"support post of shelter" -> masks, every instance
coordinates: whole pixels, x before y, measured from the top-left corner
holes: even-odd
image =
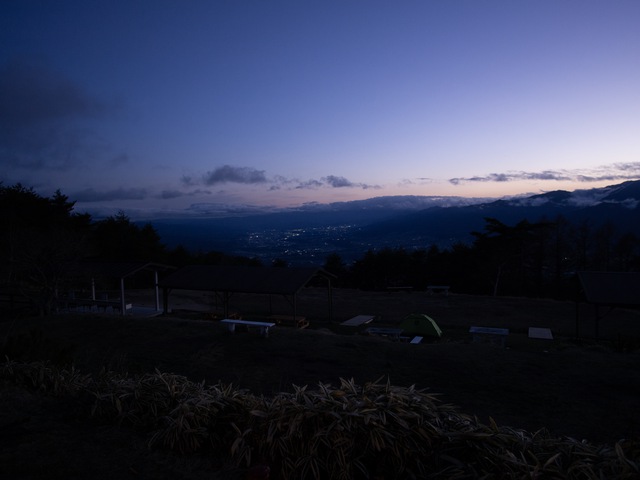
[[[224,290],[223,295],[223,307],[224,317],[227,318],[229,317],[229,308],[230,292]]]
[[[163,287],[163,312],[165,315],[168,314],[168,310],[169,288],[165,287]]]
[[[154,277],[155,297],[155,310],[158,311],[160,310],[159,292],[158,277],[158,271],[154,269]]]
[[[328,285],[328,302],[329,308],[328,317],[330,324],[332,321],[332,314],[333,310],[332,299],[333,299],[332,292],[332,286],[331,281],[328,277],[327,279]]]
[[[295,322],[297,315],[297,296],[294,292],[293,299],[293,316]]]
[[[576,300],[575,306],[576,306],[575,314],[576,330],[576,339],[579,343],[580,338],[579,327],[579,315],[580,317],[579,311],[580,303]]]
[[[126,311],[125,292],[124,281],[124,277],[120,277],[120,292],[121,308],[122,316],[126,316]]]

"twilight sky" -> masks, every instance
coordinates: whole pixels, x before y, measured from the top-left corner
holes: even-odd
[[[0,180],[5,186],[20,182],[49,197],[58,188],[77,202],[77,210],[109,215],[122,208],[131,218],[227,210],[255,210],[392,195],[491,197],[565,189],[593,188],[640,177],[640,0],[548,0],[409,0],[181,1],[3,0],[0,4]]]

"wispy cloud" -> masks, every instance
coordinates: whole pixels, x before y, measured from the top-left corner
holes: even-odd
[[[222,217],[225,216],[240,216],[265,213],[268,213],[281,210],[280,209],[272,206],[261,206],[246,204],[242,204],[210,203],[203,202],[191,204],[184,212],[187,214],[202,216]]]
[[[382,187],[375,185],[370,185],[363,183],[355,183],[341,176],[329,175],[330,176],[323,177],[322,181],[332,188],[349,188],[372,189],[378,189]]]
[[[185,193],[179,190],[163,190],[158,197],[158,198],[165,199],[170,199],[179,198],[185,196]]]
[[[493,173],[482,176],[462,177],[452,178],[448,181],[454,185],[459,185],[464,183],[479,182],[504,182],[528,180],[555,181],[570,181],[587,183],[591,182],[608,181],[627,180],[640,178],[640,162],[629,162],[627,163],[617,163],[590,170],[546,170],[538,172],[515,171],[511,171],[504,173]]]
[[[295,188],[304,190],[305,189],[314,189],[321,188],[324,184],[323,182],[318,180],[312,179],[311,179],[304,182],[298,183]]]
[[[264,171],[252,167],[242,166],[223,165],[201,175],[183,174],[180,179],[180,183],[187,188],[202,184],[210,186],[228,183],[251,185],[266,185],[268,191],[276,191],[287,189],[300,190],[326,188],[380,189],[380,186],[352,181],[342,176],[329,175],[316,179],[301,180],[278,175],[269,178]]]
[[[344,177],[339,176],[329,175],[330,176],[323,177],[323,181],[329,185],[334,188],[338,188],[353,187],[354,185],[353,183]]]
[[[70,197],[80,202],[95,202],[121,200],[143,200],[148,197],[147,189],[141,188],[130,188],[128,189],[120,188],[102,191],[97,191],[91,187],[71,194]]]
[[[185,192],[185,191],[174,189],[168,190],[163,190],[155,197],[161,199],[171,199],[189,196],[207,195],[211,195],[212,192],[208,190],[197,189],[190,191]]]
[[[197,181],[190,175],[185,175],[182,175],[180,179],[180,183],[186,186],[192,186],[197,184]]]
[[[0,155],[10,167],[41,170],[48,169],[69,170],[88,158],[104,154],[108,149],[103,140],[85,126],[79,127],[78,122],[98,118],[108,113],[113,108],[91,95],[75,82],[44,64],[14,60],[0,67]]]
[[[266,183],[267,179],[264,171],[248,167],[240,167],[228,165],[224,165],[208,172],[203,175],[203,182],[207,185],[213,185],[225,183],[254,184]]]

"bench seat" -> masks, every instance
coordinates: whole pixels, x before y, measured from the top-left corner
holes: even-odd
[[[235,319],[227,319],[229,318],[219,321],[228,325],[229,332],[234,333],[236,325],[241,325],[249,327],[255,327],[259,329],[260,335],[264,337],[268,337],[269,331],[270,328],[276,325],[275,323],[269,322],[251,321],[247,320]]]
[[[426,290],[427,294],[432,295],[437,294],[441,294],[448,297],[450,286],[446,285],[429,285]]]

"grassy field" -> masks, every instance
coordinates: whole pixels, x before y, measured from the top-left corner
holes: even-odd
[[[296,310],[310,321],[309,329],[273,328],[268,339],[251,332],[227,333],[225,326],[212,319],[221,308],[213,296],[199,292],[176,293],[170,298],[171,315],[147,318],[75,313],[43,318],[7,319],[0,324],[0,334],[14,351],[26,357],[52,356],[61,361],[70,359],[78,370],[96,375],[102,368],[134,375],[156,370],[178,374],[197,382],[233,384],[257,395],[291,391],[294,385],[340,384],[340,377],[362,384],[383,377],[398,386],[416,385],[483,423],[492,422],[532,432],[545,428],[554,435],[605,444],[640,436],[640,312],[614,309],[602,318],[596,340],[593,310],[582,304],[579,311],[581,342],[576,340],[576,305],[572,302],[515,298],[497,298],[460,295],[430,296],[421,292],[374,293],[334,289],[332,319],[329,315],[326,289],[309,288],[299,294]],[[86,422],[74,401],[45,396],[5,383],[0,391],[0,439],[2,449],[0,464],[12,466],[13,478],[56,478],[51,471],[63,471],[66,478],[232,478],[240,474],[207,457],[182,457],[170,453],[147,450],[144,436],[122,428]],[[376,315],[375,326],[394,326],[411,312],[425,313],[435,319],[445,335],[416,345],[363,334],[364,327],[342,327],[338,323],[358,314]],[[291,304],[284,298],[237,295],[232,298],[232,309],[247,319],[262,319],[270,313],[290,313]],[[506,347],[472,342],[467,331],[471,325],[509,328]],[[530,339],[527,335],[529,326],[551,328],[554,340]],[[136,304],[151,304],[150,292],[134,292],[131,297]]]

